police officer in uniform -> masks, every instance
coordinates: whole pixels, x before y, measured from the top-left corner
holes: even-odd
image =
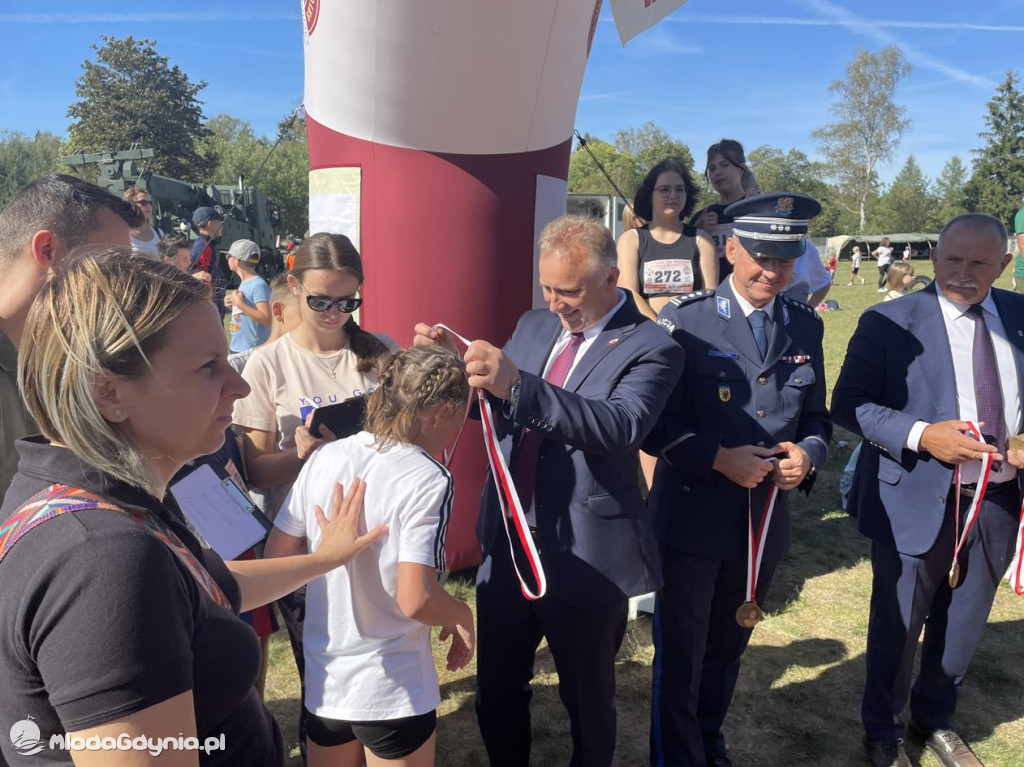
[[[736,223],[725,250],[734,272],[718,288],[677,297],[661,310],[658,321],[686,351],[685,369],[671,400],[644,448],[659,457],[649,501],[663,552],[664,586],[657,599],[654,628],[656,649],[652,698],[651,765],[728,766],[722,727],[736,682],[741,656],[757,621],[776,567],[789,543],[787,490],[810,490],[816,469],[823,466],[832,429],[826,407],[822,347],[823,323],[809,306],[781,295],[792,275],[794,260],[805,252],[808,221],[822,209],[816,200],[801,194],[773,193],[739,200],[725,211]],[[748,541],[756,542],[774,494],[776,498],[764,536],[759,568],[748,561]],[[756,577],[754,595],[747,590],[752,577]]]

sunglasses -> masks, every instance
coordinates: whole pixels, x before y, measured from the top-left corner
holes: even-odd
[[[311,295],[303,285],[302,288],[306,293],[306,301],[307,305],[312,311],[320,313],[325,312],[333,306],[339,313],[346,314],[350,314],[360,307],[364,299],[357,297],[348,297],[335,299],[325,296]]]
[[[134,204],[141,206],[145,205],[148,206],[152,206],[154,202],[150,199],[143,199],[141,200],[136,200]]]

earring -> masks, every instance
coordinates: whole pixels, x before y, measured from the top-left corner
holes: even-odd
[[[125,411],[121,409],[116,409],[113,414],[115,418],[120,419],[125,419],[126,415]]]

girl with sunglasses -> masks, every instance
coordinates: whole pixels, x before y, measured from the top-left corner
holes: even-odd
[[[363,281],[362,259],[349,239],[342,234],[317,233],[296,249],[294,266],[287,278],[290,291],[296,297],[300,319],[296,327],[276,340],[254,350],[242,373],[252,392],[234,404],[233,421],[242,430],[244,458],[250,483],[266,492],[268,516],[275,517],[307,458],[322,444],[336,437],[324,428],[318,438],[307,428],[313,409],[369,393],[378,387],[377,362],[397,345],[389,338],[363,331],[351,316],[363,300],[357,296]],[[303,680],[302,635],[303,591],[280,600],[278,604],[290,636],[299,674]],[[300,719],[299,736],[303,747],[305,739],[304,723]]]

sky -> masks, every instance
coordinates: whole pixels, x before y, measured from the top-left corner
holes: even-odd
[[[831,121],[829,84],[841,76],[859,48],[874,50],[898,44],[914,68],[896,96],[911,120],[893,162],[879,170],[883,181],[890,181],[911,153],[931,179],[954,153],[969,163],[983,126],[987,103],[1009,67],[1024,76],[1024,0],[983,0],[966,3],[947,0],[773,0],[690,0],[657,26],[621,46],[605,1],[586,72],[576,116],[578,130],[608,139],[618,130],[653,122],[689,146],[700,166],[707,146],[723,137],[736,138],[749,150],[763,144],[798,149],[818,159],[811,131]],[[74,83],[100,35],[147,37],[191,78],[209,83],[200,95],[207,118],[223,112],[248,121],[258,134],[273,135],[280,120],[301,104],[303,85],[302,35],[298,0],[237,0],[219,3],[191,0],[133,5],[107,0],[45,0],[38,4],[0,0],[0,131],[67,133],[67,106],[74,101]]]

